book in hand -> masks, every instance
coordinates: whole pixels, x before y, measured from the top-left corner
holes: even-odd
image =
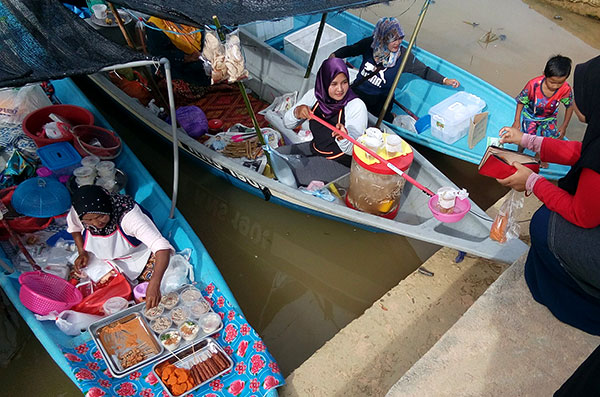
[[[534,172],[539,173],[540,161],[529,155],[511,150],[492,146],[489,145],[482,159],[479,164],[479,174],[499,179],[503,179],[515,173],[518,170],[511,164],[514,162],[518,162],[529,168]]]

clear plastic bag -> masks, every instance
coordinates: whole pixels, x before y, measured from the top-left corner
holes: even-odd
[[[190,251],[185,250],[180,253],[173,255],[170,259],[168,267],[163,276],[161,283],[161,293],[164,294],[168,293],[177,289],[183,285],[189,283],[190,281],[194,281],[194,271],[192,266],[189,262],[189,257]]]
[[[90,324],[102,318],[102,316],[94,315],[86,313],[83,313],[71,310],[66,310],[59,313],[54,311],[44,316],[35,314],[35,316],[39,321],[48,320],[55,320],[56,325],[65,335],[75,336],[79,335],[81,331],[85,331]]]
[[[205,30],[203,48],[201,58],[204,62],[206,67],[210,66],[210,72],[212,85],[228,78],[227,66],[225,62],[225,47],[220,40],[218,34],[215,30],[206,27]]]
[[[18,89],[4,89],[0,90],[0,122],[16,124],[21,124],[26,116],[33,111],[43,107],[52,105],[44,91],[38,84],[31,84]]]
[[[247,78],[249,74],[245,67],[245,59],[243,55],[241,43],[239,37],[239,30],[238,29],[226,35],[225,52],[225,62],[227,69],[229,83],[233,83],[241,80]]]
[[[490,238],[499,242],[502,243],[514,238],[518,238],[520,233],[520,226],[517,220],[518,214],[524,203],[524,195],[512,189],[509,196],[502,204],[497,215],[496,216],[490,230]]]
[[[266,108],[258,112],[258,114],[265,115],[270,111],[274,112],[276,114],[282,118],[288,110],[292,108],[296,104],[298,91],[293,92],[284,94],[275,98],[271,104]]]

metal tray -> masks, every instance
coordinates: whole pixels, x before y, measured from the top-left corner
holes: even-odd
[[[136,305],[100,320],[92,324],[87,328],[89,332],[100,351],[112,375],[118,378],[122,377],[162,357],[164,352],[164,346],[160,344],[145,319],[140,312],[141,306]],[[132,351],[132,347],[122,345],[122,339],[128,336],[125,332],[118,333],[113,336],[102,337],[101,333],[103,329],[121,324],[129,324],[131,321],[139,331],[139,335],[136,339],[137,343],[133,348],[139,348],[144,352],[145,358],[139,362],[124,369],[118,357]]]
[[[109,316],[91,324],[88,328],[89,332],[102,354],[112,375],[118,378],[122,377],[142,367],[165,357],[174,355],[170,351],[164,348],[158,337],[160,335],[151,329],[149,322],[142,313],[145,307],[145,302],[141,302],[113,315]],[[160,348],[159,353],[154,356],[150,357],[135,365],[126,369],[121,369],[111,356],[108,354],[107,350],[98,336],[98,332],[101,328],[126,317],[133,314],[137,314],[152,339]],[[195,344],[222,330],[223,328],[223,320],[218,327],[210,333],[205,333],[201,327],[194,339],[187,341],[182,339],[181,343],[173,352],[178,355],[182,351]],[[191,286],[186,284],[175,292],[180,293]],[[164,314],[170,313],[170,309],[165,309]],[[178,328],[173,324],[171,330]],[[208,312],[214,312],[211,306]],[[174,307],[180,306],[180,303]]]
[[[153,371],[168,396],[173,397],[181,397],[190,393],[232,369],[234,364],[230,356],[226,354],[219,344],[211,338],[207,338],[196,342],[193,346],[189,346],[175,356],[170,354],[171,357],[156,363],[153,367]],[[170,389],[166,385],[157,371],[157,367],[159,367],[165,363],[174,364],[176,367],[188,370],[194,365],[200,362],[200,356],[208,354],[216,354],[220,353],[222,358],[226,360],[228,364],[226,368],[215,374],[184,393],[176,395],[172,394]]]

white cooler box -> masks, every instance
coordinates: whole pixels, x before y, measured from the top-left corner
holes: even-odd
[[[431,108],[428,113],[431,117],[431,132],[433,136],[440,139],[446,143],[451,144],[457,141],[468,133],[471,121],[474,116],[479,113],[485,108],[486,104],[482,99],[472,94],[463,91],[459,91]]]
[[[276,21],[259,21],[250,23],[243,25],[250,33],[260,40],[265,41],[284,33],[292,29],[294,25],[294,17],[289,17]]]
[[[320,23],[315,23],[293,33],[284,38],[284,53],[289,57],[303,66],[307,66],[315,42],[318,29]],[[346,45],[347,38],[345,33],[327,24],[325,24],[317,53],[311,73],[316,73],[324,60],[328,58],[331,53],[340,48]]]

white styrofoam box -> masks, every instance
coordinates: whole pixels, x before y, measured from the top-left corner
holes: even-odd
[[[280,20],[274,21],[259,21],[250,23],[243,25],[248,31],[251,34],[260,40],[265,41],[284,33],[292,29],[294,25],[294,17],[289,17]]]
[[[307,66],[317,35],[319,23],[315,23],[293,33],[284,38],[284,53],[289,57],[299,63],[300,65]],[[327,24],[325,24],[316,57],[312,69],[312,73],[316,73],[324,60],[328,58],[331,53],[346,45],[347,38],[345,33]]]
[[[486,104],[482,99],[472,94],[463,91],[459,91],[451,96],[430,108],[429,113],[431,117],[431,132],[433,136],[449,144],[453,143],[467,135],[472,117],[479,113],[485,108]]]

